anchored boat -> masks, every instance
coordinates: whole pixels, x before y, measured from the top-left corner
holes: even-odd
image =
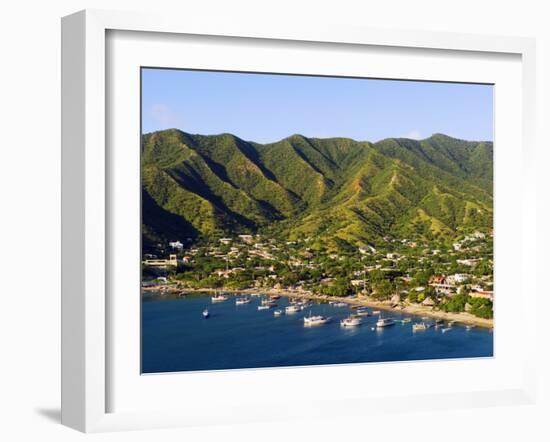
[[[394,320],[390,318],[381,318],[376,322],[376,326],[379,327],[384,327],[391,326],[395,324]]]
[[[362,324],[363,320],[362,318],[356,315],[350,315],[350,316],[346,318],[341,321],[341,325],[345,327],[356,326],[358,326]]]
[[[331,304],[335,307],[347,307],[348,305],[347,303],[343,302],[334,302]]]
[[[311,311],[309,316],[304,317],[304,326],[310,326],[321,325],[325,324],[329,322],[331,318],[320,315],[311,316]]]
[[[414,331],[422,331],[427,329],[428,328],[426,324],[427,323],[422,322],[421,323],[417,323],[413,324],[412,329]]]
[[[246,297],[240,297],[242,298],[237,298],[235,302],[236,305],[240,305],[247,304],[251,302],[251,299]]]
[[[205,308],[202,313],[203,318],[205,318],[205,319],[209,317],[210,315],[210,314],[207,308]]]
[[[302,310],[302,306],[297,304],[293,304],[286,307],[285,308],[285,312],[288,313],[296,313]]]
[[[210,298],[213,303],[226,301],[229,298],[223,294],[220,293],[219,295],[217,294]]]

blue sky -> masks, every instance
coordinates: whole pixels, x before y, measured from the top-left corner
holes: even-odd
[[[427,138],[434,133],[441,133],[467,140],[493,140],[493,87],[489,85],[320,77],[176,70],[145,68],[142,72],[142,127],[144,133],[169,128],[177,128],[189,133],[208,134],[231,133],[246,140],[264,143],[276,141],[296,133],[311,137],[348,137],[357,140],[377,141],[389,137]]]

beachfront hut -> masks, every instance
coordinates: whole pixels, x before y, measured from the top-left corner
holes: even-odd
[[[430,297],[426,297],[422,303],[423,306],[433,307],[435,304],[434,300]]]

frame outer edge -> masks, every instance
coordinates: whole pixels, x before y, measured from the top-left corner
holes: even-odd
[[[62,19],[62,94],[62,167],[61,196],[62,228],[61,236],[62,340],[62,403],[61,418],[62,424],[83,432],[106,431],[134,428],[137,424],[132,417],[106,413],[107,384],[106,369],[106,220],[105,55],[105,34],[107,29],[135,31],[184,32],[172,18],[152,16],[138,13],[92,9],[78,12]],[[272,38],[285,40],[328,41],[350,44],[370,44],[389,46],[418,47],[432,47],[448,50],[486,51],[522,54],[524,65],[524,127],[523,142],[527,159],[524,170],[531,170],[536,137],[533,121],[535,90],[535,39],[522,37],[499,37],[492,35],[466,35],[450,33],[383,30],[361,30],[341,31],[339,39],[321,32],[290,35],[288,29],[282,33],[256,28],[236,30],[230,26],[214,29],[203,24],[190,25],[186,33],[255,38]],[[531,365],[526,368],[525,384],[518,394],[529,403],[534,403],[536,387],[536,367]],[[182,422],[177,417],[173,419],[155,419],[145,424],[145,428],[181,426]],[[438,45],[431,45],[430,40],[436,37],[440,40]],[[533,362],[533,355],[529,347],[528,357]],[[529,333],[535,334],[537,329],[533,326]],[[536,245],[530,240],[529,251]],[[409,39],[406,45],[402,43],[405,36]]]
[[[529,236],[522,242],[522,261],[523,293],[528,299],[529,305],[534,306],[540,305],[540,293],[544,292],[539,284],[543,282],[535,278],[526,278],[537,264],[532,258],[537,256],[538,201],[540,201],[539,190],[537,183],[537,159],[539,155],[537,151],[537,65],[537,47],[536,40],[532,38],[524,41],[522,53],[522,81],[523,85],[522,110],[522,142],[523,162],[522,203],[523,223],[529,226]],[[523,390],[533,405],[538,399],[538,369],[540,357],[539,350],[545,344],[539,343],[541,324],[544,322],[542,318],[543,309],[538,309],[535,322],[529,321],[528,329],[529,343],[526,343],[525,353],[527,357]],[[530,316],[531,312],[526,312],[526,317]]]
[[[80,12],[62,19],[61,41],[62,45],[61,79],[62,87],[61,100],[62,134],[61,165],[62,169],[61,190],[61,256],[61,295],[62,301],[61,350],[61,424],[83,431],[85,426],[85,326],[85,272],[84,245],[85,223],[84,196],[85,158],[85,68],[85,14]]]
[[[62,234],[62,299],[61,422],[65,425],[84,432],[96,431],[105,416],[106,381],[105,254],[105,76],[105,29],[102,23],[86,10],[62,18]]]

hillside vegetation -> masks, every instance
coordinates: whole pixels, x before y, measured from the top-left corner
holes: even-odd
[[[267,232],[290,240],[312,236],[330,248],[371,244],[388,235],[395,237],[416,236],[453,239],[458,228],[478,228],[492,226],[493,143],[489,142],[471,142],[436,134],[422,141],[398,138],[387,139],[376,143],[360,142],[344,138],[318,139],[294,135],[272,144],[248,142],[229,134],[211,136],[193,135],[173,129],[146,134],[142,138],[142,188],[144,245],[156,241],[262,232]]]

